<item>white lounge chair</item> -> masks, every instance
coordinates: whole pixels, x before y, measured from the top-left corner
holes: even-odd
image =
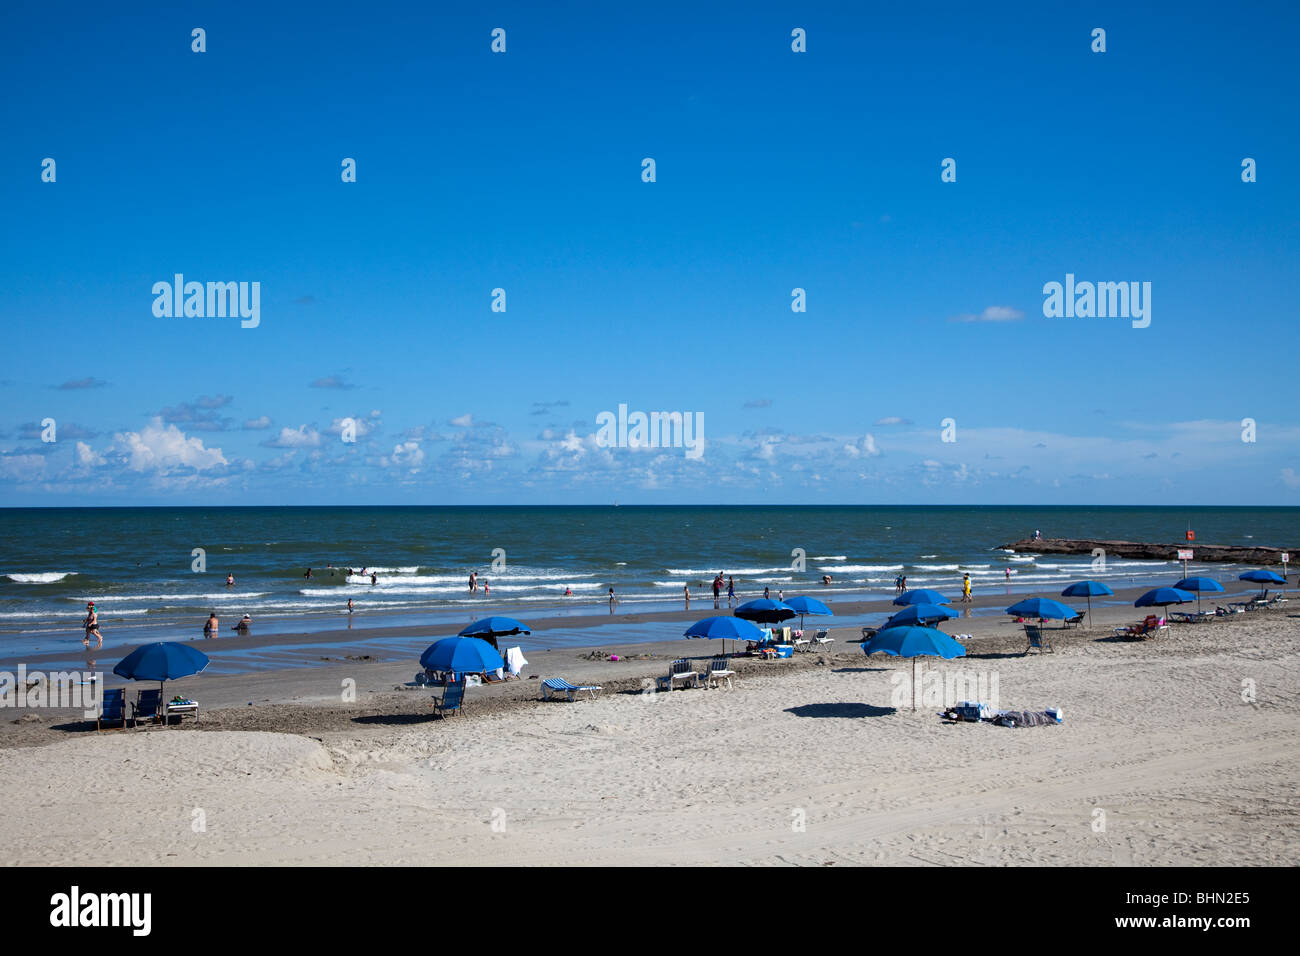
[[[835,639],[828,636],[828,629],[819,629],[813,635],[811,642],[816,645],[825,645],[834,642]]]
[[[690,661],[683,659],[679,659],[672,662],[668,674],[657,679],[657,686],[670,691],[675,687],[677,681],[689,681],[691,686],[698,687],[700,674],[692,669]]]
[[[570,702],[575,701],[576,695],[584,691],[588,692],[592,699],[603,689],[597,685],[574,685],[562,678],[549,678],[542,681],[542,692],[544,700],[550,700],[553,694],[564,694]]]
[[[728,659],[724,657],[714,657],[710,663],[705,673],[707,687],[717,686],[725,678],[728,688],[732,687],[732,678],[736,676],[736,672],[728,668]]]

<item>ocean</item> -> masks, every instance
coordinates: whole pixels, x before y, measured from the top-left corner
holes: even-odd
[[[610,586],[624,607],[681,608],[684,586],[702,603],[714,572],[734,576],[741,597],[809,592],[833,598],[889,597],[897,574],[906,574],[909,586],[956,590],[964,572],[971,575],[975,591],[990,584],[1016,591],[1056,595],[1065,584],[1084,576],[1126,585],[1173,582],[1183,570],[1176,561],[1110,560],[1100,569],[1089,558],[1011,554],[998,547],[1040,529],[1046,537],[1079,537],[1176,542],[1190,524],[1203,544],[1279,545],[1300,540],[1300,508],[754,506],[424,507],[333,507],[0,509],[0,654],[70,635],[79,641],[86,601],[96,601],[104,632],[113,631],[114,642],[194,635],[214,609],[226,628],[247,612],[263,634],[340,625],[350,597],[362,622],[403,623],[504,613],[522,618],[565,608],[586,612],[605,607]],[[1192,565],[1226,581],[1243,569],[1224,564]],[[466,580],[477,570],[481,590],[471,595]]]

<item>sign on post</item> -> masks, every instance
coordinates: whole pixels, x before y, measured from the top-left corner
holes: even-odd
[[[1177,559],[1183,561],[1189,561],[1193,559],[1194,553],[1192,549],[1179,549],[1177,553]]]

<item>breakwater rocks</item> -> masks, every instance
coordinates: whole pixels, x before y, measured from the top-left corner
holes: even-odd
[[[1231,562],[1267,566],[1281,564],[1281,554],[1289,552],[1293,562],[1300,556],[1300,548],[1245,547],[1201,544],[1194,542],[1164,544],[1110,540],[1054,538],[1034,539],[1030,538],[1001,545],[1002,549],[1023,553],[1091,555],[1100,548],[1109,557],[1158,560],[1176,560],[1179,549],[1191,549],[1194,553],[1194,560],[1200,562]]]

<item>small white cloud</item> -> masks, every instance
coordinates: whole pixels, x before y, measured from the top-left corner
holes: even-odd
[[[219,448],[207,448],[198,437],[187,437],[173,424],[164,425],[160,417],[155,417],[142,431],[118,433],[114,437],[114,449],[126,456],[128,469],[138,472],[165,472],[175,468],[190,468],[199,471],[226,465],[227,461]]]
[[[243,430],[263,430],[270,427],[271,421],[269,416],[263,415],[256,418],[246,420],[243,425]]]
[[[278,437],[262,443],[268,447],[283,448],[295,448],[316,447],[320,445],[320,433],[309,425],[303,424],[297,430],[286,427],[282,428]]]

